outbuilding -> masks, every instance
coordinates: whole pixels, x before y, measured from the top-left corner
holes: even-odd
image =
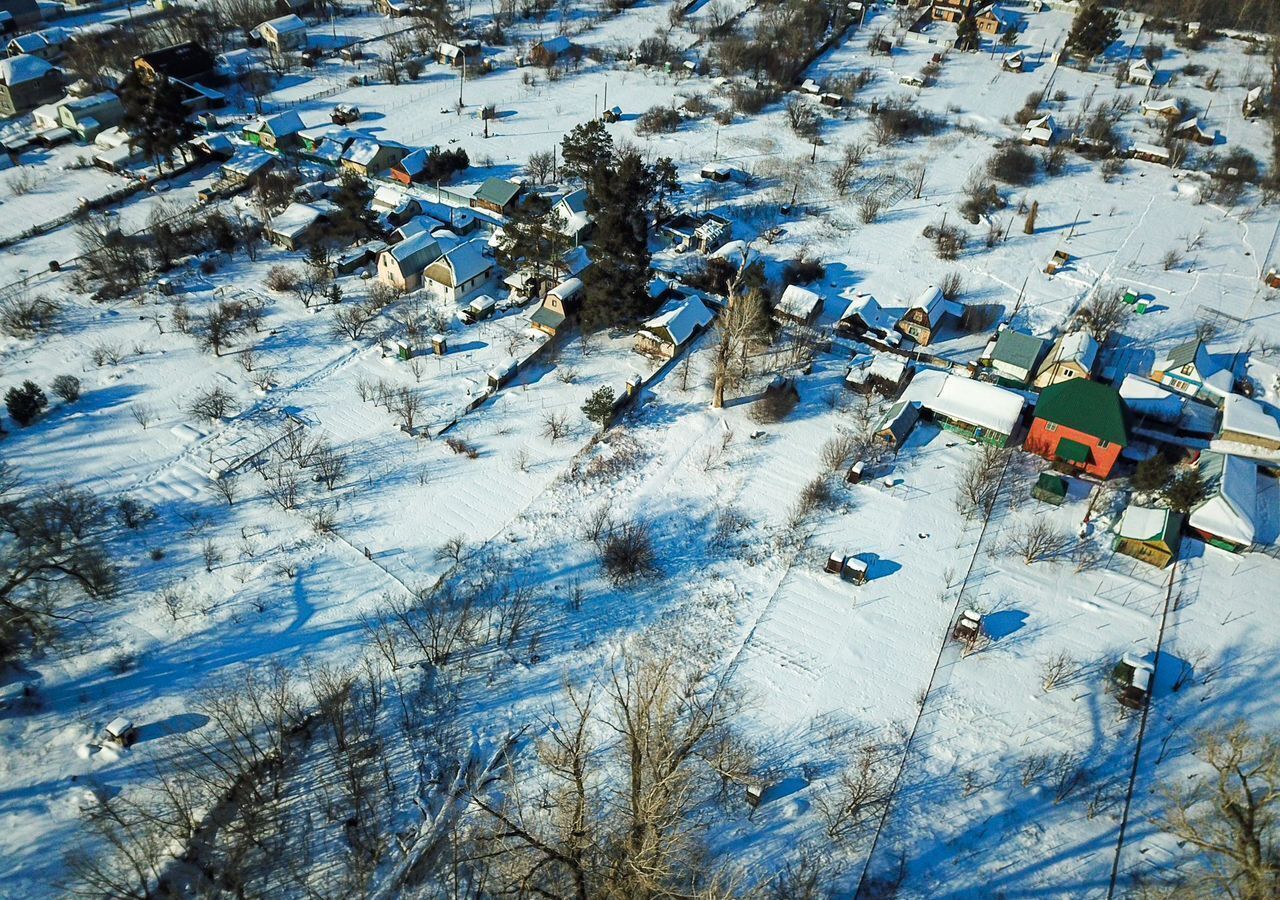
[[[1182,522],[1182,515],[1167,509],[1129,506],[1122,515],[1117,527],[1113,548],[1117,552],[1161,568],[1167,567],[1178,555]]]
[[[813,325],[821,314],[823,302],[819,294],[798,285],[793,284],[786,287],[773,311],[774,317],[785,322],[809,326]]]
[[[657,316],[644,323],[635,336],[634,350],[638,353],[666,360],[673,359],[690,341],[704,330],[714,319],[714,314],[699,297],[693,296],[672,304]]]
[[[1250,445],[1267,451],[1280,451],[1280,423],[1256,401],[1233,393],[1226,397],[1224,403],[1220,440]]]

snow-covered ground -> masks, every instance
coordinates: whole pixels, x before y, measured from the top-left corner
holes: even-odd
[[[796,499],[822,470],[823,442],[850,427],[858,402],[842,388],[847,352],[839,342],[796,379],[801,403],[782,423],[759,425],[746,402],[710,407],[711,335],[698,339],[689,366],[664,369],[620,425],[599,436],[579,410],[593,389],[656,373],[624,333],[569,338],[468,414],[493,368],[544,343],[519,309],[449,331],[449,355],[402,362],[371,338],[352,341],[331,334],[334,306],[310,308],[263,285],[269,267],[303,257],[275,249],[176,277],[179,297],[198,315],[226,296],[264,296],[269,314],[250,341],[276,385],[260,392],[238,362],[243,343],[216,357],[170,327],[165,297],[98,305],[70,290],[68,272],[41,275],[28,289],[67,300],[59,334],[0,344],[4,386],[73,373],[86,394],[3,438],[0,453],[37,490],[62,483],[154,503],[159,518],[126,540],[126,588],[115,606],[88,611],[93,628],[9,679],[37,685],[38,706],[0,714],[0,896],[47,896],[81,824],[71,779],[123,790],[147,781],[196,690],[265,663],[352,662],[369,649],[365,618],[453,570],[444,545],[457,538],[473,559],[502,559],[537,596],[535,617],[505,664],[465,690],[458,715],[481,745],[535,722],[563,687],[594,676],[628,636],[655,625],[682,631],[692,654],[744,699],[739,727],[765,749],[774,789],[759,808],[726,816],[711,843],[738,864],[769,872],[806,845],[832,857],[833,895],[850,896],[862,877],[894,877],[908,896],[1099,896],[1108,890],[1139,728],[1105,689],[1109,669],[1126,654],[1162,652],[1119,865],[1120,884],[1168,861],[1176,848],[1150,825],[1162,781],[1186,774],[1191,731],[1239,717],[1274,729],[1277,712],[1268,695],[1280,633],[1269,610],[1280,559],[1259,552],[1240,557],[1186,539],[1177,568],[1160,571],[1110,551],[1115,508],[1094,511],[1085,530],[1098,555],[1024,563],[1008,544],[1024,523],[1044,516],[1070,535],[1082,531],[1091,503],[1082,485],[1056,510],[1029,499],[1037,463],[1021,455],[1006,475],[1005,498],[988,524],[957,512],[958,475],[980,449],[924,424],[888,464],[858,485],[838,484],[832,503],[798,531],[787,524]],[[361,107],[360,128],[406,143],[464,146],[474,163],[459,184],[517,175],[529,157],[609,105],[625,111],[611,134],[678,163],[686,204],[727,215],[775,277],[800,254],[823,263],[824,326],[856,291],[898,308],[953,272],[963,276],[963,298],[1040,334],[1059,328],[1093,294],[1127,286],[1151,297],[1148,313],[1130,317],[1102,369],[1117,382],[1213,322],[1212,354],[1255,380],[1274,409],[1280,326],[1261,276],[1271,267],[1280,213],[1249,195],[1233,209],[1196,201],[1202,174],[1132,161],[1108,184],[1095,164],[1069,153],[1062,174],[1002,188],[1009,205],[992,214],[1003,235],[988,249],[984,222],[956,261],[938,260],[924,228],[958,218],[966,181],[998,142],[1017,135],[1011,116],[1034,90],[1059,122],[1120,95],[1135,102],[1117,129],[1128,140],[1154,139],[1138,108],[1145,89],[1051,64],[1071,17],[1054,10],[1028,15],[1017,44],[1030,62],[1025,74],[1001,71],[1001,50],[947,55],[934,86],[909,89],[898,78],[919,71],[941,46],[906,38],[890,57],[868,53],[866,36],[893,21],[883,10],[805,72],[819,81],[869,68],[874,75],[850,109],[823,112],[820,147],[791,134],[782,102],[720,126],[707,115],[661,137],[636,137],[638,114],[697,95],[724,109],[730,100],[714,81],[587,59],[557,80],[509,65],[461,85],[455,71],[429,64],[417,82],[347,86],[347,77],[377,70],[330,61],[280,84],[268,100],[291,104],[313,126],[339,101]],[[289,420],[349,455],[351,469],[332,491],[308,483],[298,509],[281,509],[249,466],[232,505],[216,491],[209,472],[256,452]],[[1259,64],[1224,39],[1189,57],[1168,43],[1162,71],[1191,61],[1223,74],[1216,92],[1185,75],[1158,90],[1190,102],[1221,143],[1270,159],[1268,126],[1241,118],[1242,86]],[[5,237],[120,186],[120,178],[73,164],[84,148],[64,147],[20,160],[39,175],[25,194],[0,175]],[[831,845],[816,806],[869,733],[890,744],[898,788],[886,814]],[[645,519],[655,530],[660,576],[622,589],[603,578],[584,525],[603,505],[615,522]],[[575,6],[574,40],[600,53],[632,45],[668,23],[668,4],[647,2],[593,23]],[[876,146],[867,106],[905,96],[946,120],[936,137]],[[74,225],[0,250],[6,284],[80,252]],[[420,393],[431,439],[409,436],[358,388],[379,380]],[[211,171],[179,176],[165,194],[140,193],[120,205],[121,223],[139,229],[157,205],[191,205]],[[86,751],[97,729],[121,713],[143,725],[144,741],[120,756]],[[220,423],[194,421],[186,407],[214,384],[234,394],[240,408]],[[966,656],[948,637],[958,610],[983,612],[990,642]],[[987,336],[950,330],[929,351],[960,364],[975,359]],[[848,143],[870,145],[846,197],[831,187],[831,170]],[[822,572],[833,550],[867,562],[868,582],[857,586]],[[715,158],[752,174],[750,184],[701,182],[698,169]],[[1262,478],[1263,541],[1277,540],[1277,483]],[[892,200],[876,222],[861,222],[855,200],[873,190]],[[334,25],[354,37],[375,37],[382,20],[367,14]],[[1045,690],[1045,661],[1066,654],[1074,675]],[[551,22],[514,27],[513,46],[555,33]],[[451,432],[476,454],[454,452],[435,432],[461,415]],[[335,531],[319,535],[307,518],[332,508]],[[927,169],[920,194],[901,188],[916,163]],[[500,111],[486,139],[478,111],[490,103]],[[570,431],[553,441],[545,423],[562,414]],[[698,38],[687,21],[671,39],[692,48]],[[366,292],[363,280],[342,280],[347,302]],[[729,511],[744,527],[728,541],[720,531]],[[681,270],[695,261],[665,253],[655,263]],[[1055,275],[1044,270],[1057,249],[1072,257]],[[1022,229],[1030,203],[1039,203],[1035,234]]]

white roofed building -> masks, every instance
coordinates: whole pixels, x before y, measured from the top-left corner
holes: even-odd
[[[673,359],[685,345],[711,323],[715,315],[699,297],[695,296],[679,301],[673,301],[657,316],[647,321],[636,334],[634,348],[636,352],[665,359]]]
[[[1198,470],[1205,493],[1205,499],[1192,509],[1188,519],[1189,527],[1211,545],[1234,552],[1240,552],[1249,548],[1255,541],[1258,515],[1258,474],[1256,462],[1242,457],[1205,450],[1198,461]]]

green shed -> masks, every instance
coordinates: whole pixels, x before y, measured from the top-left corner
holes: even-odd
[[[1038,480],[1031,492],[1033,498],[1056,506],[1062,504],[1067,497],[1068,487],[1066,479],[1059,475],[1049,472],[1045,472],[1040,475]]]

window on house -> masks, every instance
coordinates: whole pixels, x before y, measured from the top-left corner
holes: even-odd
[[[1104,449],[1109,447],[1109,442],[1104,440],[1100,440],[1097,445],[1099,449]]]
[[[1045,429],[1046,431],[1053,432],[1057,430],[1057,426],[1056,423],[1046,422]]]

